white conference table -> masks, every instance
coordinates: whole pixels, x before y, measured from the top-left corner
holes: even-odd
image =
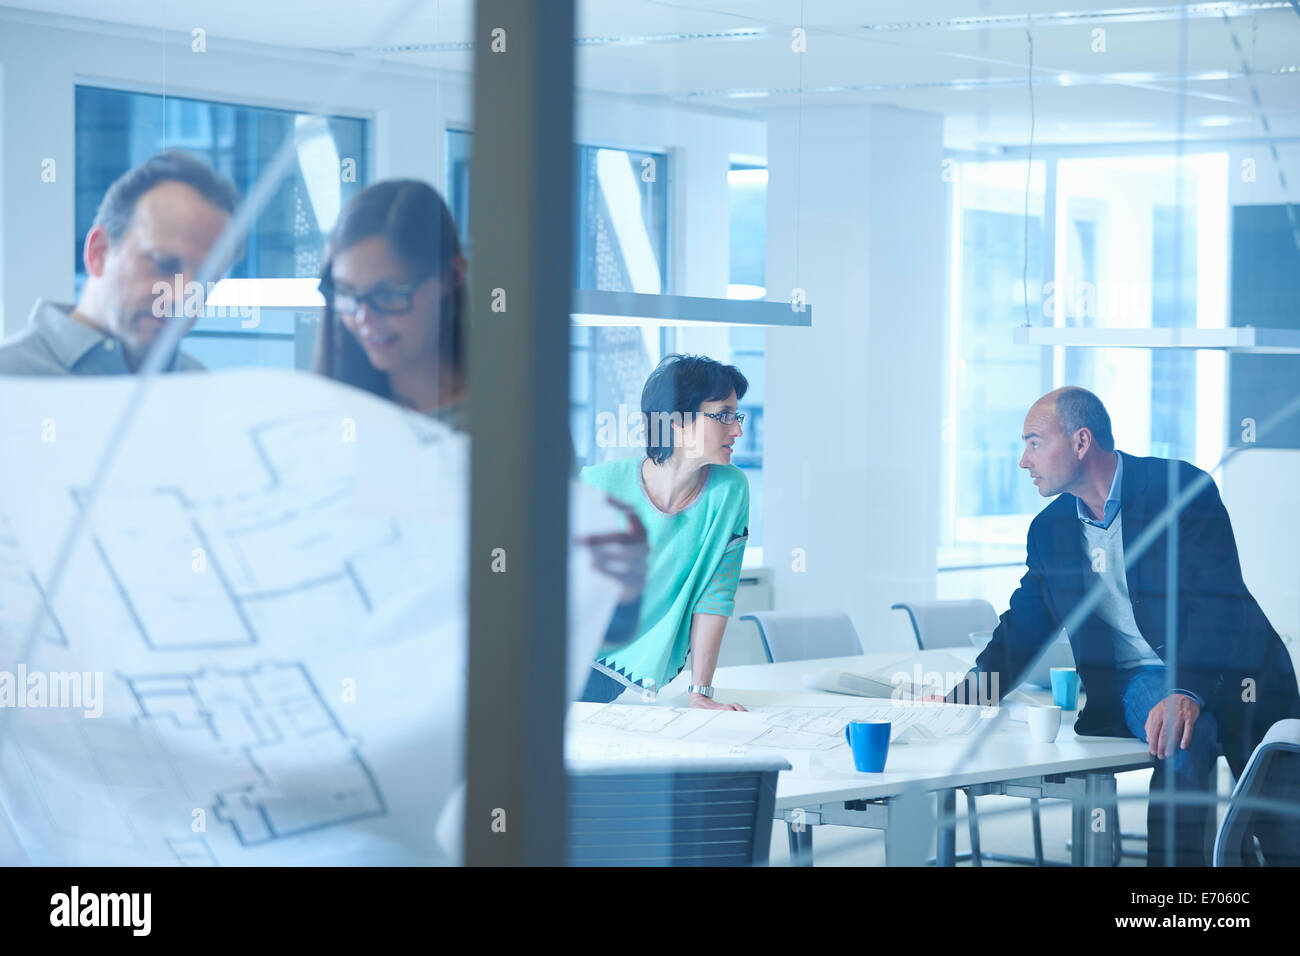
[[[979,728],[970,736],[891,745],[883,773],[856,772],[848,746],[832,751],[773,750],[791,763],[792,769],[779,775],[774,817],[788,823],[792,865],[812,865],[812,829],[819,825],[854,826],[885,830],[887,861],[903,834],[890,832],[890,819],[906,812],[899,799],[907,792],[936,793],[939,803],[938,864],[953,865],[955,854],[955,791],[960,788],[977,795],[995,794],[1031,798],[1062,798],[1073,803],[1072,862],[1076,865],[1111,865],[1115,846],[1116,772],[1144,768],[1152,763],[1146,744],[1133,738],[1079,737],[1071,729],[1077,712],[1065,712],[1057,740],[1049,744],[1032,741],[1026,724],[1001,718],[991,733]],[[897,652],[826,659],[718,668],[714,678],[717,699],[753,707],[800,706],[850,706],[871,700],[804,688],[804,674],[831,668],[866,674],[905,661],[949,660],[952,655],[973,661],[975,650],[963,648],[929,652]],[[587,735],[579,720],[604,705],[575,703],[569,733],[571,738]],[[973,758],[962,760],[974,735],[987,734]],[[685,696],[677,695],[645,706],[686,706]],[[1050,692],[1040,692],[1043,703],[1050,703]],[[1096,818],[1105,821],[1104,829],[1093,826]]]

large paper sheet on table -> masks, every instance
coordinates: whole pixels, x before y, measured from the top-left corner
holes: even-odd
[[[891,742],[937,739],[969,735],[991,711],[972,705],[878,702],[835,707],[809,706],[757,707],[745,712],[612,704],[606,705],[580,720],[581,729],[595,735],[631,734],[653,738],[657,741],[709,747],[766,748],[787,751],[826,751],[845,747],[844,728],[851,721],[891,721]],[[594,759],[610,744],[597,735],[588,749],[574,755]]]

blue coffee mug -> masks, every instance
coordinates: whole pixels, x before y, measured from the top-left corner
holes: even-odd
[[[856,771],[878,773],[884,770],[888,752],[891,728],[891,722],[851,722],[845,725],[845,733],[846,741],[851,748]]]
[[[1066,711],[1073,711],[1077,709],[1077,702],[1080,679],[1077,671],[1073,668],[1051,668],[1050,675],[1053,694],[1053,703]]]

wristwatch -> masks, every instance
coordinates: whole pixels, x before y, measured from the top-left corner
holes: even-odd
[[[714,688],[710,685],[700,685],[688,684],[688,693],[693,693],[701,695],[711,699],[714,697]]]

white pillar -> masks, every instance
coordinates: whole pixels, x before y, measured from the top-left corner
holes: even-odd
[[[946,213],[942,175],[943,122],[940,116],[879,106],[774,110],[769,113],[768,150],[769,169],[767,270],[769,298],[785,298],[801,287],[814,311],[812,328],[773,329],[768,334],[765,457],[765,563],[773,566],[776,608],[783,610],[846,610],[868,650],[914,646],[904,614],[888,610],[892,602],[934,598],[939,505]]]

